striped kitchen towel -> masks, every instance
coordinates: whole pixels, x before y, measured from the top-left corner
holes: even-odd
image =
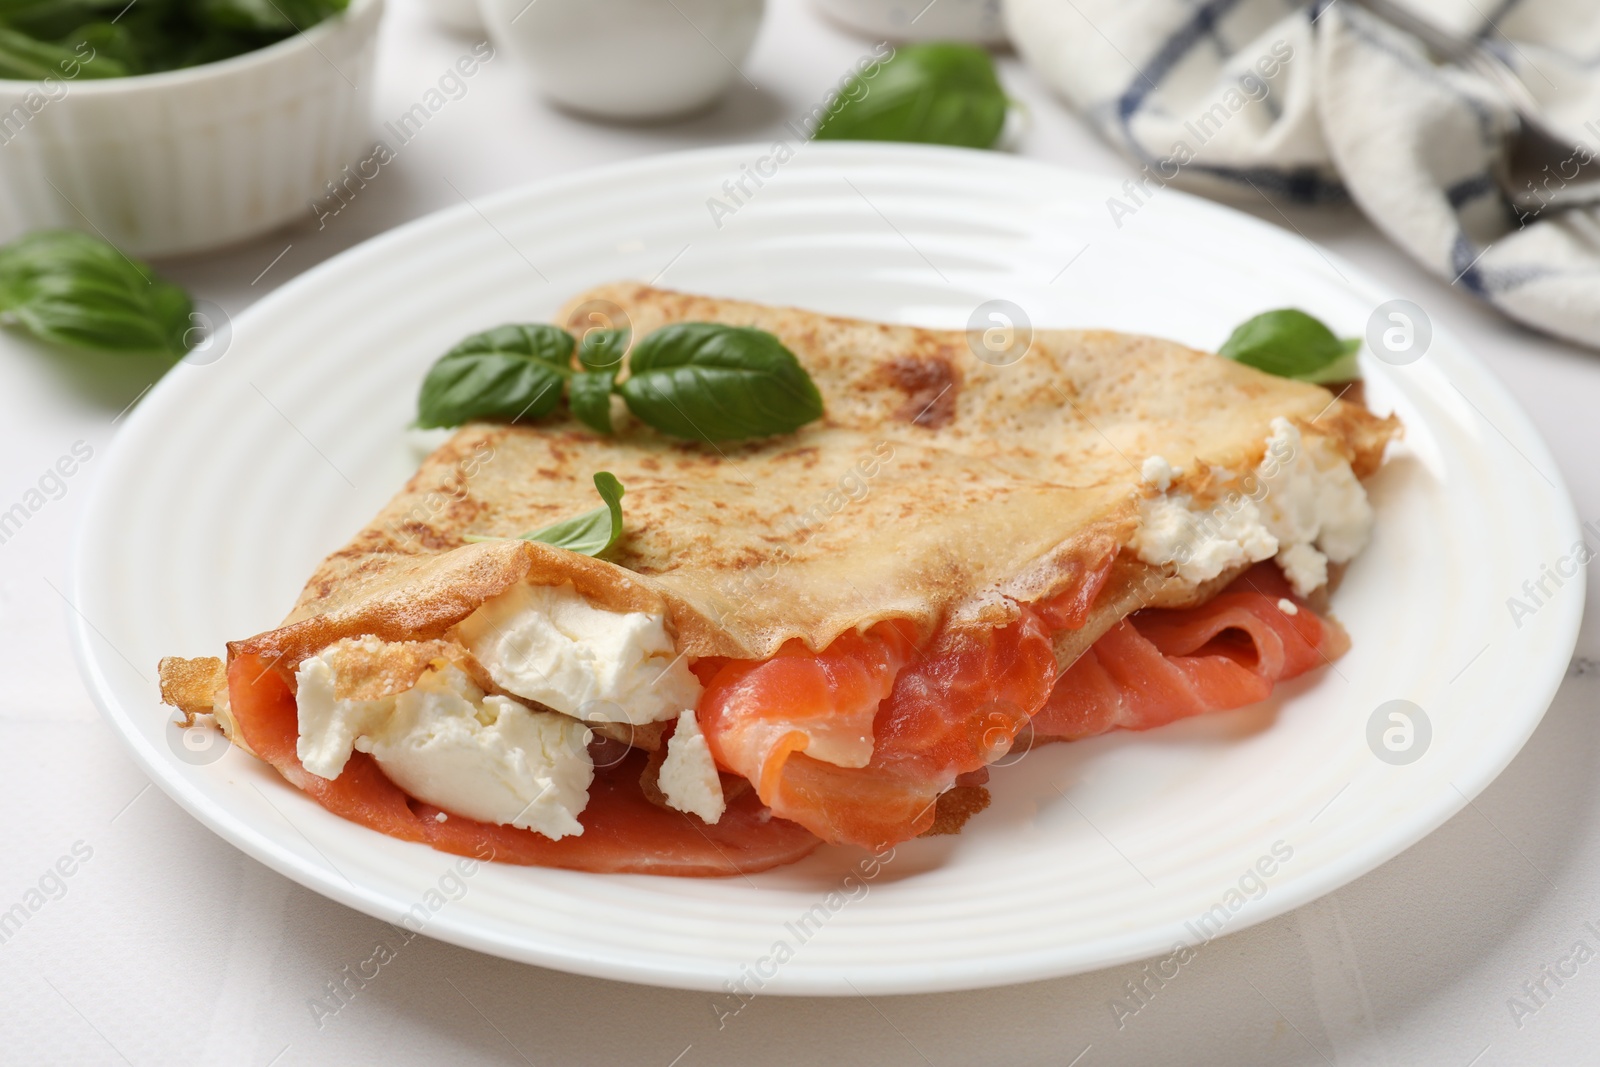
[[[1006,18],[1015,47],[1038,74],[1161,185],[1172,183],[1212,196],[1257,197],[1313,204],[1353,200],[1381,230],[1432,272],[1474,293],[1516,321],[1581,344],[1600,348],[1600,206],[1530,213],[1513,206],[1497,180],[1518,121],[1500,90],[1476,74],[1431,62],[1419,42],[1343,0],[1006,0]],[[1517,69],[1553,124],[1575,144],[1574,154],[1544,180],[1552,188],[1600,147],[1600,4],[1592,0],[1436,0],[1413,9],[1447,28],[1476,35]]]

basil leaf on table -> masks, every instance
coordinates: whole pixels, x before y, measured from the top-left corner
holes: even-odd
[[[421,386],[416,426],[423,429],[456,426],[475,419],[532,420],[550,413],[560,402],[575,343],[571,335],[556,326],[536,325],[505,325],[466,338],[440,358],[429,371]]]
[[[1298,309],[1279,309],[1258,315],[1237,327],[1219,351],[1220,355],[1277,376],[1315,383],[1346,381],[1360,377],[1357,355],[1362,343],[1360,338],[1340,339],[1318,319]]]
[[[569,380],[569,405],[574,416],[598,433],[608,435],[613,432],[610,410],[610,401],[615,379],[615,371],[586,371],[573,374]]]
[[[772,334],[754,328],[705,323],[683,323],[662,327],[636,343],[629,361],[629,376],[616,387],[634,415],[653,428],[674,436],[712,441],[761,437],[791,432],[823,415],[823,403],[817,388],[794,355]]]
[[[18,325],[40,339],[73,347],[115,352],[154,352],[180,356],[187,351],[193,301],[181,287],[158,279],[149,268],[95,237],[75,231],[51,230],[32,232],[0,248],[0,322]]]
[[[508,540],[523,540],[536,541],[589,556],[598,556],[611,548],[621,537],[623,530],[623,518],[620,502],[626,490],[612,473],[603,471],[594,475],[594,484],[604,503],[601,507]],[[464,539],[473,543],[508,539],[467,535]]]
[[[932,143],[984,149],[992,147],[1001,135],[1009,102],[998,80],[991,57],[981,48],[961,43],[937,42],[900,47],[872,73],[853,76],[842,89],[839,100],[814,131],[814,139],[870,140]]]

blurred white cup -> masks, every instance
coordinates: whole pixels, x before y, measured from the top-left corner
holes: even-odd
[[[672,118],[704,108],[717,99],[734,79],[755,38],[764,10],[764,0],[480,0],[480,9],[494,44],[527,68],[541,91],[551,100],[572,110],[605,118],[636,121]]]
[[[982,45],[1001,45],[1008,41],[1001,10],[1001,0],[889,0],[815,0],[816,6],[832,20],[867,37],[898,42],[937,40],[953,40]]]

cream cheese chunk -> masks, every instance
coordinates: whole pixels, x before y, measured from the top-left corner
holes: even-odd
[[[372,701],[337,698],[337,655],[349,642],[342,642],[302,662],[297,672],[299,732],[296,751],[307,771],[332,780],[341,773],[353,749],[372,754],[388,778],[411,796],[475,820],[533,830],[553,839],[584,832],[577,817],[586,806],[594,769],[587,748],[591,732],[580,722],[551,712],[532,709],[503,696],[487,696],[455,665],[425,672],[413,688]]]
[[[707,743],[699,727],[694,710],[690,708],[683,711],[677,721],[677,725],[667,744],[667,755],[660,769],[658,784],[669,805],[675,809],[696,815],[707,823],[716,823],[725,811],[725,801],[717,771]]]
[[[1346,460],[1322,437],[1306,441],[1299,428],[1282,416],[1272,420],[1266,455],[1257,473],[1265,490],[1260,509],[1264,523],[1280,544],[1279,562],[1295,591],[1303,597],[1327,581],[1327,564],[1348,562],[1366,546],[1371,535],[1373,513],[1365,491]]]
[[[1188,494],[1171,491],[1172,479],[1178,474],[1162,456],[1147,457],[1140,476],[1159,491],[1140,502],[1140,524],[1130,544],[1140,559],[1153,565],[1174,568],[1178,576],[1197,585],[1232,568],[1274,557],[1297,594],[1305,596],[1326,583],[1328,562],[1346,562],[1366,546],[1374,517],[1364,489],[1343,456],[1320,436],[1307,441],[1297,426],[1284,417],[1273,418],[1264,457],[1254,474],[1254,489],[1249,495],[1234,490],[1208,505],[1197,505]]]
[[[641,612],[614,612],[594,606],[570,585],[538,586],[520,583],[485,603],[457,627],[459,637],[497,685],[508,692],[585,721],[642,724],[668,720],[697,704],[702,689],[683,657],[678,655],[663,616]]]
[[[1141,467],[1141,477],[1145,482],[1153,484],[1159,492],[1165,492],[1169,489],[1175,477],[1181,475],[1181,470],[1176,469],[1161,455],[1151,455],[1145,459]]]
[[[534,830],[552,839],[584,833],[577,817],[586,806],[594,769],[587,748],[591,733],[582,723],[550,712],[536,711],[504,696],[485,696],[458,668],[424,675],[418,685],[395,698],[395,714],[385,729],[357,739],[357,747],[372,754],[390,779],[411,795],[475,820]]]
[[[336,779],[346,764],[357,737],[381,726],[393,714],[395,697],[389,696],[374,700],[339,699],[336,695],[337,680],[336,665],[339,655],[345,651],[375,651],[381,640],[372,636],[341,641],[302,661],[296,673],[298,721],[297,756],[307,771],[325,779]]]
[[[1262,523],[1256,504],[1242,495],[1219,502],[1210,509],[1197,509],[1188,494],[1163,494],[1141,501],[1140,525],[1132,544],[1141,560],[1159,566],[1175,565],[1177,575],[1186,581],[1197,584],[1216,577],[1232,567],[1273,557],[1279,545]]]

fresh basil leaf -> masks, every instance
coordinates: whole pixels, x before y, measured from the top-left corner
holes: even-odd
[[[569,405],[574,416],[598,433],[608,435],[613,432],[610,410],[610,400],[615,379],[615,371],[586,371],[573,374],[569,380]]]
[[[0,77],[18,79],[117,77],[199,65],[258,49],[309,28],[346,9],[348,0],[138,0],[133,5],[124,0],[0,0]]]
[[[564,380],[569,373],[575,341],[565,330],[546,324],[522,325],[509,324],[468,337],[442,356],[426,375],[419,394],[417,426],[421,428],[453,427],[474,419],[512,421],[537,419],[551,412],[560,402]]]
[[[47,43],[7,27],[0,26],[0,77],[17,80],[41,81],[47,78],[62,79],[75,69],[77,78],[100,78],[124,76],[132,72],[125,64],[110,56],[100,56],[88,51],[78,52],[72,46]],[[85,55],[94,55],[93,60],[83,61]]]
[[[1358,338],[1340,340],[1318,319],[1298,309],[1279,309],[1258,315],[1237,327],[1219,351],[1220,355],[1277,376],[1317,383],[1351,380],[1360,376],[1356,355],[1363,342]]]
[[[816,139],[899,141],[942,144],[984,149],[992,147],[1001,135],[1009,102],[998,80],[991,57],[981,48],[961,43],[937,42],[902,46],[875,68],[852,77],[812,135]]]
[[[578,351],[579,362],[584,368],[595,371],[619,368],[628,346],[630,331],[626,329],[593,328],[584,333]]]
[[[534,531],[527,532],[512,540],[536,541],[590,556],[599,556],[616,544],[623,532],[623,517],[620,502],[626,490],[612,473],[603,471],[594,475],[594,484],[604,502],[603,506]],[[473,543],[508,539],[466,535],[465,540]]]
[[[149,69],[141,46],[128,26],[102,21],[86,23],[64,37],[60,43],[64,47],[72,49],[75,55],[93,57],[84,67],[85,71],[95,68],[108,69],[111,65],[120,66],[124,74],[145,73]],[[110,72],[100,76],[118,76]]]
[[[185,353],[193,303],[182,287],[157,279],[148,267],[93,236],[75,231],[34,231],[0,248],[0,322],[18,325],[42,340],[74,347],[115,352],[159,352],[178,356]]]
[[[348,0],[198,0],[195,7],[200,20],[217,28],[288,34],[302,31],[345,9]]]
[[[617,387],[633,414],[659,431],[681,437],[711,441],[762,437],[791,432],[823,415],[823,403],[816,386],[798,360],[774,335],[754,328],[705,323],[682,323],[659,328],[635,344],[629,363],[629,376]]]
[[[205,34],[185,43],[180,50],[175,51],[162,61],[165,65],[160,69],[175,69],[200,65],[234,57],[262,48],[271,40],[263,41],[260,36],[225,30],[210,30]]]
[[[85,23],[112,18],[126,2],[118,4],[113,0],[0,0],[0,18],[8,28],[41,41],[57,40]]]
[[[139,0],[118,21],[118,25],[128,27],[146,71],[178,69],[217,61],[262,48],[291,34],[286,22],[273,29],[265,30],[218,25],[192,0]]]
[[[1320,370],[1302,376],[1302,380],[1315,384],[1323,384],[1354,381],[1362,377],[1358,356],[1363,344],[1362,338],[1349,338],[1340,340],[1341,355]]]

